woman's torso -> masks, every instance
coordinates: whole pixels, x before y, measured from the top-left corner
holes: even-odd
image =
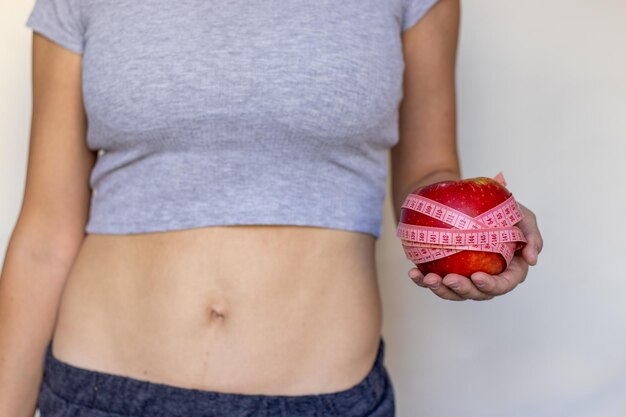
[[[76,366],[184,387],[230,392],[280,394],[297,394],[338,391],[353,386],[366,375],[374,361],[380,335],[382,314],[374,260],[374,238],[367,234],[317,227],[251,226],[204,227],[174,231],[133,235],[88,235],[67,278],[53,338],[53,352],[58,358]]]
[[[186,387],[246,393],[290,394],[337,391],[354,385],[367,374],[375,358],[381,330],[381,309],[374,262],[374,244],[385,190],[387,149],[397,143],[397,106],[402,94],[401,1],[295,2],[232,2],[227,5],[189,1],[173,7],[163,2],[116,2],[80,2],[86,28],[83,61],[83,95],[89,118],[88,147],[101,152],[89,182],[94,190],[86,239],[67,280],[55,331],[53,351],[60,359],[78,366]],[[171,228],[180,230],[152,233],[137,233]],[[295,224],[334,226],[330,227],[300,227]],[[227,226],[231,223],[244,223],[250,226]]]

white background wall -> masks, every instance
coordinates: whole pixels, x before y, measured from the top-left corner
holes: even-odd
[[[507,295],[485,302],[452,302],[442,300],[411,282],[406,275],[412,264],[405,259],[394,233],[390,202],[388,198],[384,235],[377,250],[384,301],[384,330],[389,344],[387,363],[395,380],[400,417],[611,417],[626,416],[626,258],[622,241],[626,233],[626,163],[626,0],[577,1],[569,0],[486,1],[463,1],[458,66],[458,137],[464,177],[491,176],[502,170],[515,197],[536,212],[546,246],[524,283]]]
[[[626,0],[528,0],[524,2],[475,0],[463,2],[458,64],[458,139],[464,177],[491,176],[502,170],[515,197],[537,213],[546,244],[536,267],[532,268],[526,281],[509,294],[486,302],[454,302],[442,300],[411,282],[406,273],[413,265],[405,258],[395,232],[389,196],[385,202],[385,228],[376,250],[384,307],[384,333],[387,344],[386,363],[394,383],[399,417],[626,417],[626,275],[621,238],[625,235],[626,191],[626,168],[623,159],[626,149]],[[27,156],[30,115],[30,30],[24,26],[32,1],[0,3],[0,248],[3,254],[21,202]]]

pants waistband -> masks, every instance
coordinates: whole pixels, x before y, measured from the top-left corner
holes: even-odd
[[[375,407],[387,390],[391,389],[386,371],[383,364],[385,343],[381,336],[375,361],[368,375],[357,384],[348,389],[331,393],[296,395],[273,395],[230,393],[180,387],[77,367],[62,361],[53,355],[50,342],[47,347],[42,388],[50,391],[67,402],[102,411],[130,416],[154,415],[195,417],[206,416],[207,410],[229,410],[226,415],[247,415],[246,411],[262,408],[279,407],[284,410],[284,415],[301,415],[303,407],[313,407],[325,416],[341,416],[346,417],[363,415],[363,411]],[[166,415],[163,410],[169,410]]]

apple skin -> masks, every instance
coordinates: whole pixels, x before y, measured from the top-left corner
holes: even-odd
[[[503,202],[511,196],[511,192],[496,180],[486,177],[477,177],[455,181],[443,181],[416,189],[411,193],[419,195],[444,204],[470,216],[475,217]],[[464,250],[455,254],[432,261],[415,265],[424,275],[431,272],[444,276],[450,273],[460,274],[469,278],[474,272],[481,271],[493,275],[501,273],[506,267],[506,261],[500,253]],[[400,221],[404,223],[431,227],[452,228],[452,226],[426,215],[407,208],[401,208]],[[514,243],[504,243],[511,246],[512,250],[516,247]]]

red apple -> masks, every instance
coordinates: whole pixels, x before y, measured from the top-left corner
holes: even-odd
[[[416,189],[412,193],[435,201],[457,210],[473,218],[484,213],[507,200],[512,194],[505,186],[496,180],[486,177],[479,177],[456,181],[445,181],[436,183]],[[460,252],[427,262],[415,264],[423,274],[433,272],[441,276],[451,273],[455,273],[468,277],[479,270],[494,275],[499,274],[507,268],[507,261],[501,253],[495,252],[471,250],[461,250]],[[412,225],[450,229],[454,227],[430,216],[403,206],[400,213],[400,222]],[[520,248],[523,244],[512,242],[500,243],[508,246],[511,252]]]

